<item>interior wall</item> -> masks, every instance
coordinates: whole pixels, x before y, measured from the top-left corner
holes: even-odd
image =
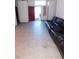
[[[15,0],[15,5],[18,6],[18,10],[20,22],[28,22],[29,21],[28,18],[28,6],[35,6],[35,0],[30,0],[26,1],[28,0],[23,1],[19,0]],[[42,20],[47,20],[47,19],[51,20],[53,17],[53,16],[57,15],[55,14],[56,10],[55,12],[56,6],[56,0],[49,0],[48,6],[47,4],[46,7],[47,5],[46,12],[46,16],[43,16],[43,11],[44,13],[43,8],[43,6],[41,6],[42,10],[41,14]],[[48,3],[48,0],[47,1]],[[18,2],[18,3],[17,4],[17,2]]]
[[[16,16],[15,14],[15,27],[17,25],[17,21]]]
[[[48,11],[47,9],[48,15],[48,20],[52,20],[52,19],[56,14],[56,0],[52,0],[48,1],[48,9],[47,7]]]
[[[20,22],[28,22],[28,6],[27,1],[18,1],[18,8],[19,18]]]
[[[17,22],[15,18],[15,26],[17,26]]]
[[[35,0],[28,0],[28,6],[35,6]]]
[[[56,11],[56,16],[57,16],[64,19],[64,0],[57,0],[57,4]]]
[[[15,0],[15,7],[18,7],[18,1],[22,1],[20,0]]]

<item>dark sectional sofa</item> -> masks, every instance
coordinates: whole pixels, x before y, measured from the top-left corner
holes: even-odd
[[[48,30],[50,34],[50,35],[56,44],[62,56],[64,56],[64,19],[54,16],[52,20],[46,20],[45,23]]]

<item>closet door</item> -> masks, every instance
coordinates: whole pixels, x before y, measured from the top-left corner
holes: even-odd
[[[28,11],[29,21],[34,21],[35,19],[35,17],[34,6],[28,6]]]

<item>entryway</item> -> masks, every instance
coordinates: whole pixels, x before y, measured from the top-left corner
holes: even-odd
[[[41,20],[41,16],[40,18],[41,14],[41,6],[35,6],[35,20],[37,21]]]

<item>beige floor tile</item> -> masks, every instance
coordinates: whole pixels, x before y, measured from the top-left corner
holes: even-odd
[[[16,45],[15,49],[16,53],[15,51],[16,55],[16,57],[14,58],[19,59],[62,59],[62,58],[55,44],[51,38],[46,28],[44,23],[40,21],[35,21],[37,22],[33,22],[21,24],[20,25],[16,27],[16,31],[15,34],[16,32],[16,37],[15,42],[16,40],[16,44],[15,47]]]

